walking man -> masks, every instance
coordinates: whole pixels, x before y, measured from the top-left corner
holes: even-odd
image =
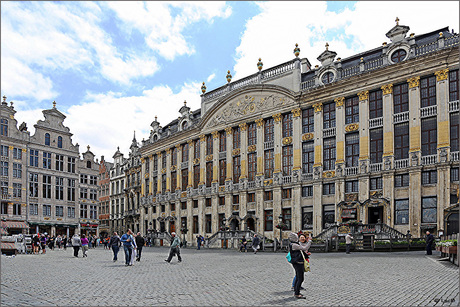
[[[345,238],[346,242],[346,254],[350,254],[350,250],[353,238],[351,235],[351,233],[348,233]]]
[[[426,255],[432,255],[432,245],[434,240],[434,236],[429,232],[431,231],[427,231],[426,234],[427,235],[426,242]]]
[[[123,244],[125,255],[125,266],[129,266],[132,255],[133,247],[133,242],[132,244],[133,238],[131,229],[128,229],[127,233],[126,233],[121,237],[121,241]]]
[[[140,232],[138,232],[136,237],[135,239],[137,247],[137,254],[136,261],[138,261],[139,262],[141,257],[142,249],[145,243],[145,239],[141,236]]]
[[[74,236],[72,238],[72,246],[74,250],[74,257],[78,257],[78,253],[81,245],[81,240],[78,234],[74,234]]]
[[[173,240],[170,247],[170,251],[168,259],[164,260],[169,263],[171,263],[170,262],[174,256],[175,255],[177,254],[178,260],[178,262],[181,262],[182,260],[180,253],[180,240],[178,236],[176,236],[175,232],[173,232],[171,233]]]
[[[121,243],[120,238],[117,233],[118,232],[114,232],[112,237],[111,237],[108,246],[109,244],[109,248],[111,248],[113,252],[114,257],[113,258],[113,262],[115,262],[117,261],[117,257]]]
[[[258,236],[256,235],[258,234],[254,234],[254,237],[252,241],[252,247],[254,251],[254,254],[256,254],[259,248],[260,240]]]

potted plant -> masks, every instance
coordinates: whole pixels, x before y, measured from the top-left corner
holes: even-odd
[[[278,230],[279,229],[283,230],[283,231],[288,229],[288,225],[284,223],[281,223],[275,226]]]

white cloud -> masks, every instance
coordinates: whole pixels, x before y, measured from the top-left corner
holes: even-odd
[[[217,75],[215,73],[211,74],[209,77],[208,75],[207,82],[208,82],[212,81],[215,77]]]

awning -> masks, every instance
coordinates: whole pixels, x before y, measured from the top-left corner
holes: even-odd
[[[1,227],[4,228],[29,228],[29,227],[26,222],[20,221],[1,221]]]
[[[8,234],[8,230],[7,232],[4,228],[0,228],[0,234],[3,235],[7,235]]]
[[[2,242],[1,243],[1,248],[2,250],[7,249],[16,249],[15,245],[14,243]]]

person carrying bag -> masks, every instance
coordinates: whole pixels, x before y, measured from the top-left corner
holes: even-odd
[[[300,294],[300,290],[304,279],[304,274],[308,268],[309,269],[308,257],[310,254],[308,251],[311,245],[311,238],[306,236],[305,234],[298,235],[294,233],[289,233],[289,240],[290,241],[289,248],[289,254],[291,257],[291,263],[296,273],[295,281],[294,286],[294,296],[298,299],[305,299],[306,297]]]

